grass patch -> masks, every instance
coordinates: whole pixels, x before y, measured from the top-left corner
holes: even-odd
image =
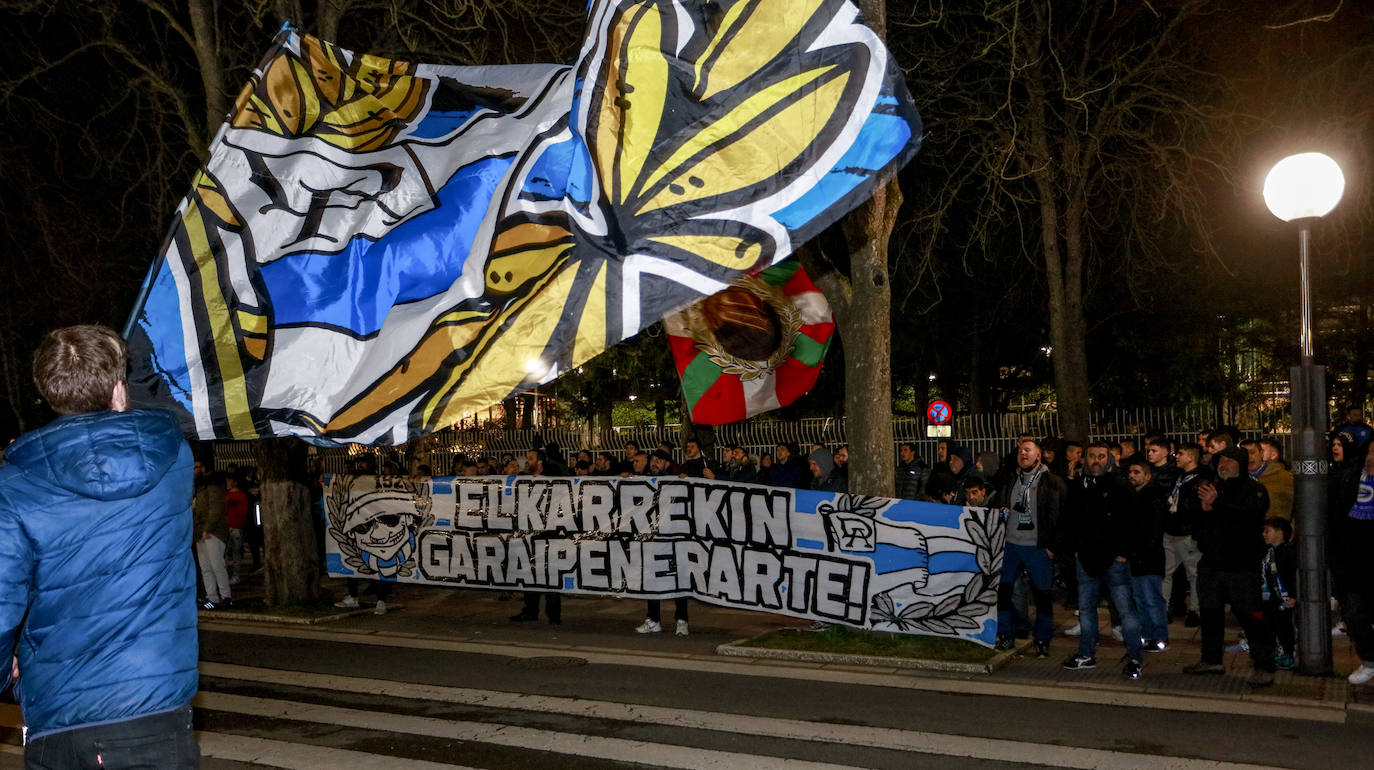
[[[747,642],[747,646],[774,649],[793,650],[972,663],[985,663],[997,653],[993,650],[964,640],[937,637],[867,631],[837,626],[832,626],[824,631],[816,632],[794,629],[786,629],[770,632]]]
[[[262,598],[253,598],[241,601],[236,600],[233,607],[224,609],[228,612],[269,615],[308,619],[312,619],[337,615],[350,611],[335,607],[332,602],[323,601],[308,603],[291,603],[272,606],[268,606]]]

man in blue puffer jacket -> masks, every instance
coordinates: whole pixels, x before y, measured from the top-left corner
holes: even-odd
[[[109,327],[79,326],[51,331],[34,355],[33,377],[39,391],[60,416],[48,426],[22,436],[7,449],[0,471],[0,651],[17,650],[14,667],[0,665],[0,687],[17,674],[16,691],[25,719],[26,765],[30,768],[104,767],[197,767],[199,753],[192,733],[190,702],[198,687],[194,564],[191,555],[192,455],[173,417],[165,412],[128,409],[125,342]]]

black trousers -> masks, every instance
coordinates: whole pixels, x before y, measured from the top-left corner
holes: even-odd
[[[1260,597],[1260,576],[1258,570],[1241,572],[1217,570],[1204,564],[1199,566],[1198,580],[1202,637],[1202,662],[1220,664],[1223,658],[1225,623],[1225,606],[1229,603],[1234,616],[1246,634],[1253,666],[1258,670],[1273,672],[1275,668],[1275,636],[1265,620]]]
[[[1363,662],[1374,662],[1374,588],[1355,581],[1343,581],[1343,592],[1340,598],[1342,616],[1345,622],[1348,634],[1358,654]]]
[[[542,592],[526,591],[523,595],[524,605],[523,614],[531,619],[538,618],[540,597],[545,597],[545,610],[548,620],[555,623],[561,622],[561,594],[557,592]]]
[[[688,597],[678,597],[674,599],[675,606],[674,619],[680,621],[688,621]],[[655,599],[651,599],[647,601],[647,611],[646,615],[647,619],[657,622],[661,622],[661,615],[660,600]]]
[[[1274,634],[1279,651],[1292,655],[1296,655],[1296,633],[1295,618],[1293,609],[1283,607],[1280,600],[1272,599],[1263,601],[1263,610],[1266,622]]]
[[[110,724],[76,728],[43,736],[28,742],[25,748],[25,766],[27,770],[179,770],[200,767],[200,752],[193,735],[191,706],[187,705],[174,710]]]
[[[371,583],[375,588],[374,590],[376,598],[380,601],[387,601],[390,595],[392,586],[392,582],[383,580],[371,581],[366,581],[356,578],[346,578],[345,585],[346,591],[348,595],[356,599],[359,595],[361,589],[365,583]]]

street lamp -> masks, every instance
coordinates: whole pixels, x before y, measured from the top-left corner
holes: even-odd
[[[1309,259],[1311,223],[1335,209],[1344,191],[1344,178],[1336,162],[1322,153],[1302,153],[1282,159],[1269,171],[1262,192],[1267,206],[1278,219],[1299,225],[1301,314],[1300,332],[1301,366],[1290,368],[1290,393],[1295,441],[1294,467],[1295,509],[1299,550],[1299,662],[1302,673],[1319,676],[1331,672],[1332,659],[1325,557],[1325,510],[1327,505],[1325,436],[1327,428],[1327,409],[1324,368],[1313,362]]]

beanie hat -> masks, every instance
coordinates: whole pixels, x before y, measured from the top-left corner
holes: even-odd
[[[1247,468],[1249,463],[1249,457],[1247,451],[1237,446],[1229,446],[1214,456],[1214,460],[1217,458],[1228,458],[1233,460],[1238,463],[1239,467],[1243,470]]]

